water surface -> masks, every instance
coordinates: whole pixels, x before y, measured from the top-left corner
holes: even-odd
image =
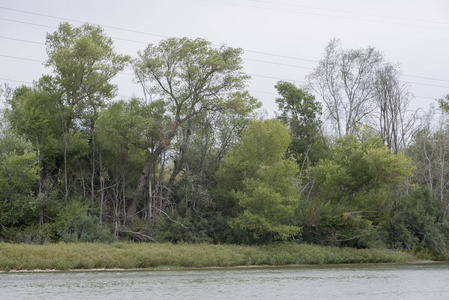
[[[449,265],[445,264],[419,265],[362,265],[340,266],[321,266],[286,268],[203,270],[163,271],[129,271],[83,272],[28,273],[0,273],[0,299],[181,299],[185,300],[192,299],[408,299],[449,299]]]

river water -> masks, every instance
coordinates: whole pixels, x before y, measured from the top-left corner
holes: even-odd
[[[216,269],[210,270],[156,271],[128,271],[82,272],[27,273],[0,273],[0,299],[162,299],[342,299],[449,299],[449,264],[421,264],[419,265],[368,265],[293,267],[283,268]]]

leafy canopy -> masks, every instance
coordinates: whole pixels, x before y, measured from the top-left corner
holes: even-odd
[[[350,202],[357,199],[357,194],[380,188],[392,183],[399,183],[406,177],[411,177],[413,168],[411,160],[403,154],[395,154],[383,144],[382,140],[378,138],[371,138],[363,142],[352,135],[339,138],[331,150],[331,158],[320,160],[316,166],[312,170],[316,185],[317,196],[332,202]]]
[[[290,225],[286,222],[294,213],[297,205],[298,195],[296,191],[295,182],[298,171],[297,165],[292,161],[283,159],[287,148],[291,141],[287,127],[283,124],[275,120],[253,121],[242,133],[240,142],[236,144],[225,159],[218,175],[220,183],[230,190],[229,196],[237,202],[234,216],[230,221],[231,227],[245,229],[252,233],[257,238],[268,234],[277,239],[285,240],[300,233],[300,227]]]

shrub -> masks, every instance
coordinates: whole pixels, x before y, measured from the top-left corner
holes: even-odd
[[[115,239],[109,229],[99,223],[99,220],[97,216],[89,215],[87,206],[77,201],[72,201],[66,206],[62,208],[58,214],[56,222],[56,232],[59,237],[59,240],[65,242],[111,242]]]

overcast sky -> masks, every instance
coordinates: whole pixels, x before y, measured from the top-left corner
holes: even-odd
[[[332,38],[339,38],[344,48],[358,48],[372,46],[381,51],[390,62],[401,64],[403,73],[402,81],[410,82],[410,90],[416,96],[412,106],[428,109],[428,105],[449,92],[449,0],[239,0],[81,0],[0,0],[0,83],[6,82],[13,87],[36,80],[49,71],[40,63],[46,59],[45,44],[46,33],[55,31],[60,22],[68,21],[76,25],[86,22],[103,26],[108,35],[114,38],[117,52],[135,57],[138,50],[143,50],[148,43],[157,43],[165,37],[205,38],[215,45],[225,44],[244,49],[244,71],[252,77],[247,89],[263,103],[265,109],[271,116],[276,109],[274,84],[281,79],[300,86],[304,83],[305,77],[322,57],[325,47]],[[140,86],[132,83],[132,70],[126,70],[113,81],[119,86],[120,99],[143,95]]]

